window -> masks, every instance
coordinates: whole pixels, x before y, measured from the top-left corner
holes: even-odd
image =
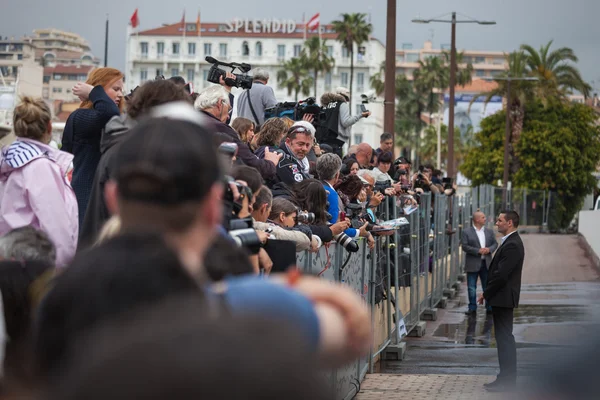
[[[354,142],[352,143],[362,143],[363,141],[363,134],[354,134]]]
[[[331,89],[331,85],[332,77],[330,72],[327,72],[324,77],[325,85],[325,90],[329,90]]]
[[[364,91],[364,82],[365,74],[363,73],[357,73],[357,90],[360,91]]]
[[[43,83],[49,83],[50,81],[51,76],[47,75],[43,77]]]
[[[177,68],[172,68],[171,71],[171,77],[176,76],[180,75],[179,74],[179,69]]]
[[[503,71],[499,70],[493,70],[495,71],[491,71],[491,76],[494,77],[501,76],[503,73]]]
[[[81,81],[86,81],[87,79],[87,75],[83,74],[79,74],[81,75],[78,75],[78,80]]]
[[[180,51],[180,44],[178,43],[172,43],[172,54],[175,55],[179,55]]]
[[[259,40],[259,42],[257,42],[255,46],[255,50],[256,56],[262,57],[261,56],[263,51],[262,44]]]
[[[208,70],[203,70],[203,87],[207,87],[208,85]]]
[[[475,63],[477,64],[481,64],[485,63],[485,57],[475,57]]]
[[[188,55],[195,55],[196,51],[196,43],[188,43]]]
[[[146,42],[141,42],[140,45],[141,52],[142,56],[147,56],[148,54],[148,43]]]
[[[60,80],[62,79],[62,75],[58,74],[54,74],[54,75],[53,79],[56,80]]]
[[[410,43],[403,43],[402,45],[402,49],[405,50],[411,50],[413,49],[413,45]]]
[[[249,50],[249,46],[247,41],[244,41],[242,44],[242,56],[249,56],[250,51]]]
[[[204,55],[207,56],[211,56],[212,54],[212,44],[210,43],[205,43],[204,46]]]
[[[17,57],[18,60],[22,60],[23,58],[23,54],[18,54]]]
[[[349,53],[347,48],[346,47],[342,47],[342,58],[349,58]]]
[[[143,68],[145,69],[141,69],[140,74],[140,82],[143,83],[148,80],[148,73],[147,69]]]
[[[327,48],[327,54],[329,57],[333,57],[333,46],[329,46],[325,47]]]
[[[226,43],[222,43],[220,44],[219,45],[219,56],[222,57],[227,57],[227,45]]]
[[[164,42],[158,42],[157,45],[157,55],[160,57],[164,55]]]
[[[413,63],[415,63],[419,61],[419,54],[417,53],[410,53],[406,54],[406,62]]]
[[[479,77],[484,77],[485,75],[485,71],[483,70],[476,70],[476,76]]]
[[[294,45],[294,57],[300,57],[302,50],[302,46],[300,45]]]
[[[188,82],[192,82],[194,81],[194,77],[195,73],[194,69],[188,69],[187,72],[187,80]]]
[[[70,74],[66,76],[69,81],[76,81],[78,78],[79,77],[75,74]]]
[[[285,58],[285,45],[278,45],[277,48],[277,54],[279,59],[281,59]]]
[[[57,88],[55,87],[53,87],[52,90],[53,93],[57,93]]]
[[[342,72],[341,75],[341,86],[347,87],[348,85],[349,78],[349,74],[346,72]]]

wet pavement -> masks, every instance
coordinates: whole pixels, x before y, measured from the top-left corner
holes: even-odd
[[[577,244],[577,236],[523,235],[527,255],[524,270],[520,307],[515,310],[514,333],[517,344],[519,374],[525,376],[570,352],[571,348],[598,336],[600,316],[600,283],[598,274]],[[467,310],[467,287],[465,281],[458,296],[450,301],[446,310],[438,310],[438,319],[427,323],[426,335],[421,338],[407,338],[408,349],[405,360],[382,362],[382,372],[394,374],[449,374],[472,375],[497,375],[497,356],[492,317],[480,306],[476,316],[468,316],[463,313]],[[551,276],[564,281],[552,282]],[[541,283],[535,282],[540,276],[544,276]],[[571,247],[564,247],[564,243],[571,243]]]

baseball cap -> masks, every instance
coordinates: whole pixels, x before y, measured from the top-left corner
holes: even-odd
[[[394,165],[405,164],[411,164],[410,160],[408,158],[401,156],[402,157],[398,157],[394,162]]]
[[[141,122],[130,131],[127,138],[120,145],[115,158],[115,177],[121,198],[142,202],[173,206],[187,202],[201,200],[209,193],[211,186],[223,177],[214,136],[206,126],[201,126],[194,122],[167,118],[151,118]]]

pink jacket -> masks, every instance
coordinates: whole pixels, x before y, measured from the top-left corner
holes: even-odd
[[[63,267],[70,262],[76,251],[78,235],[78,210],[76,197],[66,177],[67,172],[73,158],[72,155],[34,140],[20,138],[2,150],[0,157],[0,236],[13,229],[30,225],[47,233],[55,245],[57,252],[56,267]]]

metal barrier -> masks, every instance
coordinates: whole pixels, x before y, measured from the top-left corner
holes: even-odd
[[[428,193],[420,194],[420,208],[406,216],[409,224],[398,229],[393,236],[377,237],[375,249],[370,251],[362,239],[357,253],[349,253],[341,246],[335,243],[324,246],[316,253],[297,253],[297,266],[305,272],[331,281],[342,282],[357,292],[371,308],[371,323],[374,333],[374,342],[370,353],[364,358],[328,373],[335,399],[350,399],[355,396],[366,373],[374,371],[374,364],[388,349],[390,345],[398,345],[406,334],[414,333],[425,315],[435,318],[434,309],[445,302],[446,297],[453,293],[464,266],[464,256],[461,250],[461,231],[470,225],[473,212],[480,210],[486,214],[488,227],[492,227],[502,204],[502,190],[489,185],[482,185],[461,196],[432,195]],[[521,211],[526,213],[525,220],[538,221],[539,205],[542,211],[540,224],[547,223],[550,194],[522,190],[518,196],[513,194],[511,200],[515,206],[519,197]],[[394,219],[401,216],[395,202],[384,201],[377,212],[380,220]],[[541,197],[541,205],[534,204]]]

